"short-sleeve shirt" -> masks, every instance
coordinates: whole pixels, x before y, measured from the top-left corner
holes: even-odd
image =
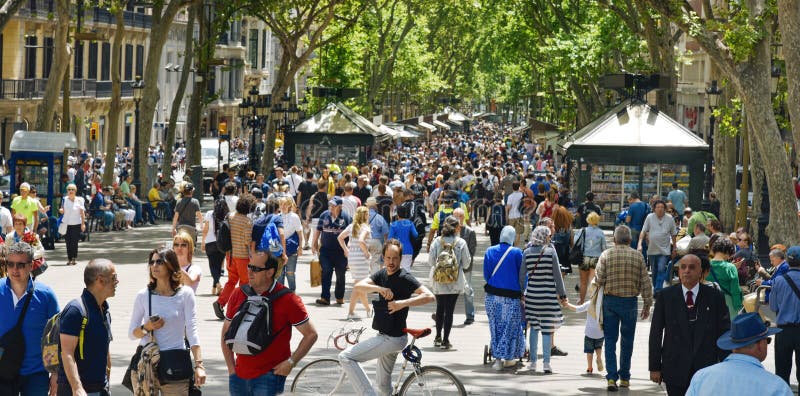
[[[38,209],[38,202],[33,198],[29,196],[25,199],[21,196],[19,196],[14,198],[12,202],[11,207],[15,212],[24,215],[27,219],[27,224],[32,225],[34,222],[34,217],[37,213]]]
[[[683,191],[678,189],[679,190],[673,190],[669,192],[667,198],[673,205],[677,213],[683,213],[685,206],[684,202],[688,199],[686,195]]]
[[[520,210],[521,203],[523,196],[522,192],[515,191],[509,195],[506,199],[506,205],[510,206],[508,214],[508,219],[514,219],[522,217]]]
[[[231,230],[232,254],[233,258],[249,258],[249,249],[252,236],[253,228],[252,222],[248,216],[237,212],[228,218]]]
[[[647,205],[643,202],[639,201],[630,205],[628,210],[628,214],[631,218],[629,225],[630,228],[637,231],[641,231],[647,213]]]
[[[392,291],[394,301],[409,299],[413,294],[422,284],[410,273],[402,268],[390,276],[385,267],[370,275],[370,278],[375,285],[388,288]],[[403,329],[406,328],[406,321],[409,310],[407,307],[389,315],[393,316],[393,327],[386,335],[397,337],[403,335]],[[378,300],[383,303],[388,303],[381,294]]]
[[[317,227],[317,231],[321,232],[320,241],[320,250],[331,254],[342,255],[344,254],[337,239],[339,235],[353,220],[343,212],[340,213],[340,216],[334,219],[329,211],[326,211],[321,214]]]
[[[671,255],[672,237],[677,234],[677,229],[675,223],[670,215],[666,214],[660,219],[655,213],[651,213],[646,218],[641,231],[648,234],[648,255]]]
[[[50,317],[59,311],[58,301],[55,294],[51,288],[39,282],[29,281],[28,289],[33,291],[32,299],[28,307],[22,328],[25,346],[25,354],[20,371],[20,375],[28,375],[43,372],[44,368],[42,359],[40,341],[46,323]],[[23,294],[21,298],[14,303],[16,299],[9,278],[0,280],[0,319],[0,335],[5,334],[15,326],[28,297],[27,293]]]
[[[298,326],[306,323],[309,319],[306,309],[300,297],[293,292],[275,300],[272,306],[272,332],[280,332],[267,349],[256,355],[236,355],[236,376],[246,380],[253,379],[268,373],[277,365],[291,356],[290,344],[292,331],[288,326]],[[242,304],[247,298],[244,292],[238,287],[228,302],[226,310],[226,320],[232,320]],[[270,289],[261,296],[268,296],[286,287],[276,281]]]
[[[300,200],[301,198],[300,207],[301,213],[305,213],[307,206],[313,196],[317,191],[317,187],[316,183],[307,180],[299,184],[298,191],[301,195]]]
[[[81,296],[86,307],[88,318],[84,335],[84,359],[80,359],[79,352],[79,345],[76,345],[75,354],[79,376],[86,392],[98,392],[104,389],[107,381],[106,370],[110,343],[112,336],[110,328],[111,320],[107,302],[103,303],[104,313],[99,307],[94,296],[85,288]],[[61,314],[60,333],[64,334],[79,337],[83,318],[77,300],[67,304]],[[69,384],[62,365],[59,369],[58,384]],[[62,348],[59,344],[59,354]]]
[[[175,213],[179,214],[177,225],[185,225],[196,226],[196,213],[200,210],[200,206],[198,200],[194,198],[188,197],[184,197],[176,204]]]

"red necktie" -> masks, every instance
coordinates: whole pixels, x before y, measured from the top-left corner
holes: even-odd
[[[692,309],[694,306],[693,293],[690,289],[686,294],[686,302],[687,308]]]

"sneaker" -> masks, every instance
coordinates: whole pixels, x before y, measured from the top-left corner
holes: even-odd
[[[441,349],[448,350],[452,349],[452,344],[448,341],[443,341],[441,345]]]
[[[224,313],[223,308],[218,301],[214,301],[212,305],[216,316],[218,319],[223,320],[224,318]]]
[[[610,391],[614,392],[618,391],[618,387],[616,381],[611,379],[608,379],[607,382],[607,390]]]
[[[543,365],[543,372],[546,374],[551,374],[552,372],[551,366],[550,366],[549,362],[545,362]]]
[[[629,380],[621,380],[619,386],[619,387],[624,388],[630,388],[630,385]]]
[[[441,338],[440,336],[436,336],[434,340],[434,347],[438,348],[441,347],[442,343]]]
[[[492,367],[495,371],[502,371],[504,367],[504,365],[502,359],[495,359],[495,361]]]
[[[551,349],[551,355],[554,356],[567,356],[568,354],[568,353],[563,351],[559,348],[557,346],[553,346]]]
[[[598,357],[596,360],[596,361],[598,372],[600,372],[604,371],[604,364],[602,358]]]
[[[347,320],[361,320],[362,318],[358,314],[354,313],[351,313],[347,315]]]
[[[336,299],[336,304],[338,305],[342,305],[344,304],[344,300],[342,299]]]
[[[321,305],[328,306],[330,305],[330,301],[326,299],[322,298],[320,298],[315,301],[317,305]]]
[[[537,370],[537,363],[536,361],[532,361],[528,364],[527,369],[528,371],[532,372],[536,372]]]
[[[504,368],[516,367],[517,363],[517,360],[515,360],[511,359],[513,360],[508,360],[504,361]]]
[[[470,325],[474,323],[474,319],[472,318],[468,318],[464,321],[464,325]]]

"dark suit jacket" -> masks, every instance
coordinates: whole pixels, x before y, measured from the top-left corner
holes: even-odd
[[[675,386],[688,385],[692,376],[696,371],[724,360],[730,352],[721,350],[716,345],[716,339],[730,328],[730,318],[723,294],[711,286],[701,284],[695,302],[697,317],[692,331],[689,324],[689,314],[683,295],[682,286],[678,284],[664,289],[656,295],[649,340],[649,371],[661,371],[664,382]]]

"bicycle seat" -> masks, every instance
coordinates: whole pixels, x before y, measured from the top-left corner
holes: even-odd
[[[422,338],[427,336],[431,334],[431,328],[417,329],[403,328],[403,332],[410,335],[414,338]]]

